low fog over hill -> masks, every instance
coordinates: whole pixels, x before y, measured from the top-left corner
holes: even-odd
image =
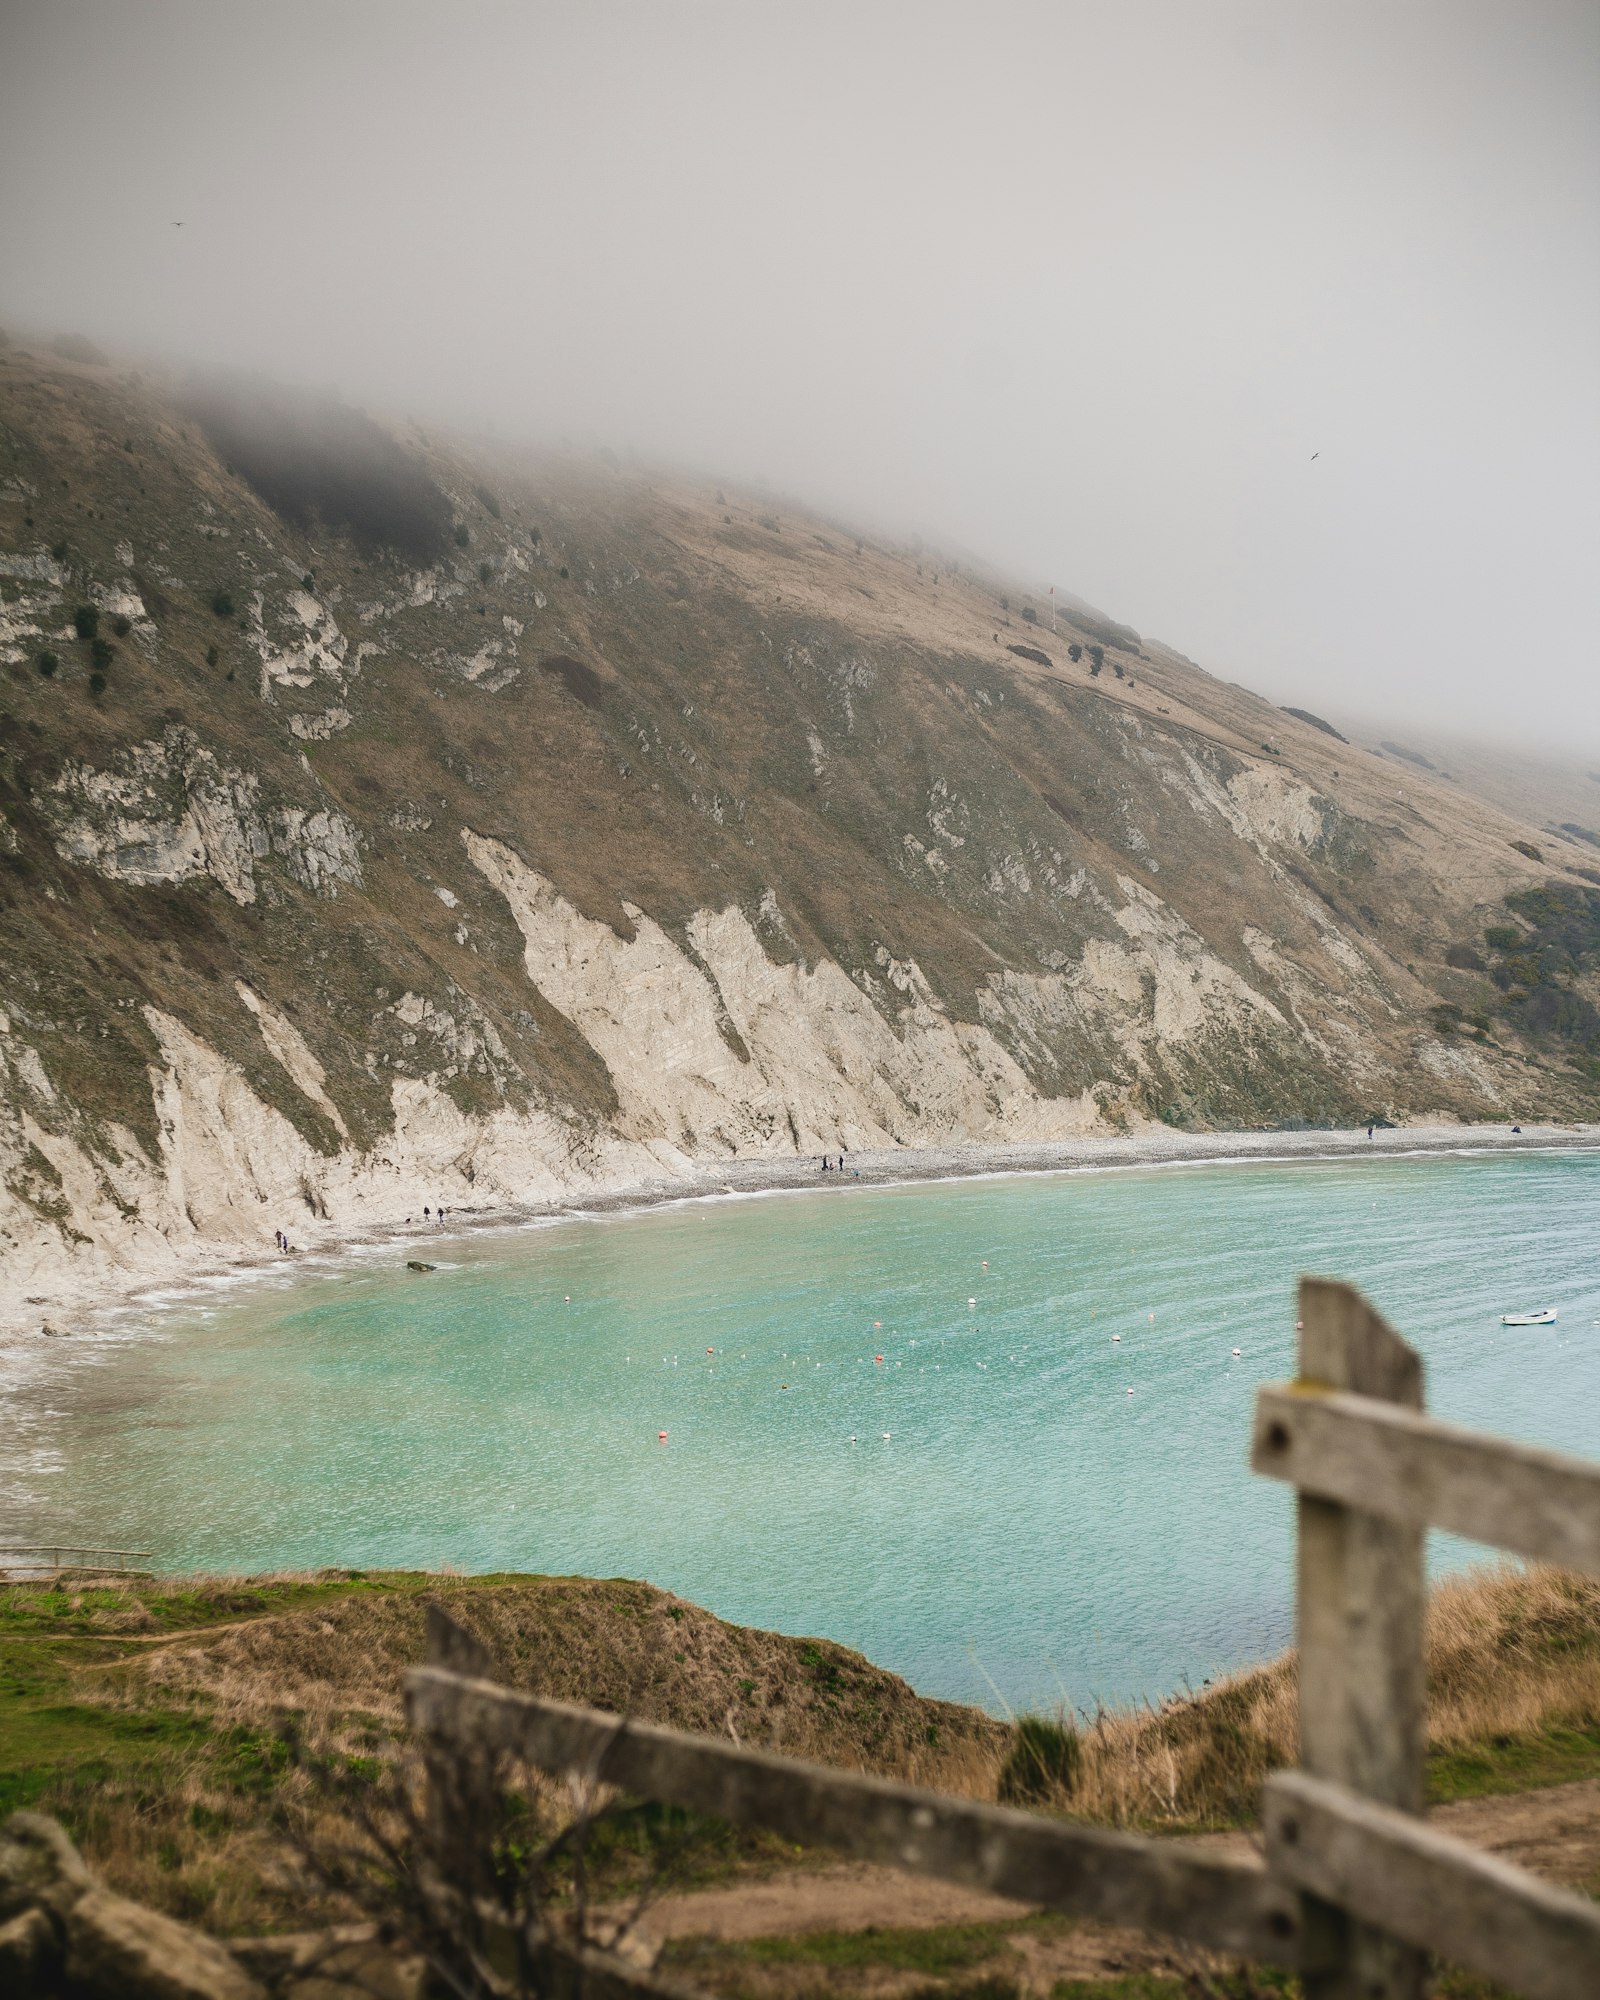
[[[31,344],[72,332],[121,355],[268,375],[470,435],[603,447],[777,491],[897,538],[971,549],[1042,596],[1055,583],[1286,705],[1379,716],[1389,737],[1432,725],[1600,761],[1592,570],[1600,529],[1600,11],[1571,0],[1414,0],[1404,8],[1142,0],[1133,5],[564,7],[483,0],[461,10],[277,0],[258,8],[20,0],[0,22],[0,322]]]

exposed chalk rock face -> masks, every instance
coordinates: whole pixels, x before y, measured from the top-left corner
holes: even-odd
[[[209,874],[238,905],[256,900],[255,864],[269,853],[280,853],[292,877],[319,895],[334,895],[340,882],[361,882],[358,838],[352,824],[336,810],[287,807],[268,814],[262,810],[258,778],[223,765],[184,725],[170,725],[161,739],[137,744],[108,771],[71,761],[44,798],[45,814],[61,857],[110,878],[140,885],[177,882]]]
[[[326,1092],[326,1072],[294,1025],[277,1009],[250,988],[246,982],[238,980],[235,985],[241,1002],[257,1021],[264,1041],[273,1056],[302,1092],[330,1121],[342,1138],[349,1138],[343,1117]]]
[[[291,877],[322,897],[335,895],[340,882],[359,886],[362,880],[358,837],[352,823],[339,812],[327,809],[311,812],[291,806],[272,815],[272,848],[283,856]]]
[[[258,807],[259,781],[252,775],[227,768],[183,725],[171,725],[160,740],[138,744],[121,758],[117,768],[103,771],[71,762],[44,799],[57,849],[63,858],[117,880],[143,885],[179,882],[197,875],[211,875],[237,904],[255,901],[254,862],[270,851],[270,837]]]
[[[1278,1008],[1221,961],[1174,914],[1131,880],[1121,884],[1129,902],[1116,916],[1128,943],[1091,942],[1071,971],[1041,976],[995,973],[981,992],[978,1024],[953,1021],[915,963],[880,954],[881,979],[853,979],[836,963],[775,962],[741,909],[701,910],[686,926],[692,956],[641,910],[624,905],[632,939],[582,915],[511,851],[468,831],[462,834],[469,856],[506,898],[526,939],[528,976],[606,1060],[630,1135],[691,1149],[718,1142],[740,1148],[821,1150],[826,1133],[844,1132],[858,1145],[1065,1137],[1089,1129],[1100,1115],[1093,1084],[1110,1082],[1120,1062],[1138,1072],[1157,1051],[1168,1065],[1214,1041],[1287,1040],[1292,1032]],[[1043,1093],[1010,1051],[1019,1044],[1064,1081],[1060,1094]],[[782,915],[763,904],[764,923]]]
[[[289,726],[292,734],[301,741],[324,741],[350,726],[352,719],[350,710],[340,703],[319,715],[309,716],[297,714],[290,717]]]
[[[281,609],[268,603],[264,593],[257,591],[250,604],[250,630],[261,663],[263,692],[269,682],[292,688],[309,688],[319,676],[343,677],[349,645],[330,608],[305,589],[288,591]]]

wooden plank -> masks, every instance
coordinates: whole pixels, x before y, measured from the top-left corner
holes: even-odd
[[[1436,1526],[1484,1544],[1600,1575],[1600,1465],[1497,1438],[1305,1382],[1263,1387],[1258,1393],[1252,1455],[1253,1470],[1293,1483],[1303,1492],[1417,1526]]]
[[[1342,1904],[1446,1961],[1504,1984],[1530,2000],[1592,2000],[1600,1991],[1600,1907],[1428,1827],[1419,1821],[1296,1771],[1273,1775],[1265,1785],[1263,1816],[1268,1859],[1273,1870],[1327,1901]]]
[[[1425,1746],[1425,1695],[1423,1675],[1424,1539],[1421,1529],[1303,1492],[1298,1496],[1297,1605],[1301,1762],[1305,1768],[1406,1811],[1421,1811]],[[1301,1373],[1383,1402],[1420,1411],[1424,1392],[1420,1358],[1353,1288],[1342,1282],[1307,1278],[1300,1283]],[[1308,1894],[1303,1903],[1302,1979],[1308,2000],[1420,2000],[1426,1964],[1414,1947],[1321,1898]]]
[[[691,1808],[731,1822],[767,1828],[789,1838],[997,1893],[1027,1903],[1175,1936],[1243,1959],[1291,1965],[1296,1961],[1299,1899],[1261,1869],[1165,1841],[1147,1840],[793,1760],[511,1691],[426,1666],[407,1677],[407,1709],[413,1727],[426,1742],[509,1753],[550,1772],[579,1768],[631,1793]]]

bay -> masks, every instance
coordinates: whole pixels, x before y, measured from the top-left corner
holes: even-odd
[[[932,1693],[1004,1709],[1156,1698],[1281,1649],[1292,1628],[1289,1497],[1246,1467],[1254,1387],[1294,1373],[1294,1281],[1307,1269],[1356,1281],[1426,1357],[1430,1407],[1452,1420],[1600,1456],[1600,1155],[1548,1153],[1079,1172],[744,1197],[455,1237],[357,1259],[303,1263],[211,1303],[187,1298],[141,1316],[43,1405],[13,1408],[0,1462],[17,1520],[40,1534],[150,1548],[165,1568],[237,1572],[336,1565],[644,1576],[737,1621],[838,1638]],[[1554,1304],[1555,1328],[1501,1329],[1501,1312]],[[1437,1568],[1482,1555],[1436,1539]]]

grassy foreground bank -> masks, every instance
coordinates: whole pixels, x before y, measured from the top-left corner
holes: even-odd
[[[349,1914],[307,1880],[280,1822],[304,1785],[278,1730],[286,1711],[303,1717],[350,1761],[381,1758],[399,1719],[399,1678],[422,1654],[424,1600],[434,1596],[488,1645],[507,1681],[534,1691],[972,1795],[992,1797],[1016,1776],[1017,1732],[977,1710],[918,1697],[904,1682],[840,1646],[735,1627],[646,1584],[582,1578],[334,1573],[294,1577],[0,1586],[0,1813],[28,1804],[58,1813],[112,1887],[223,1934],[298,1928]],[[1517,1791],[1600,1773],[1600,1585],[1547,1570],[1505,1569],[1446,1582],[1432,1597],[1429,1619],[1429,1793],[1438,1801]],[[1148,1830],[1182,1833],[1251,1825],[1262,1776],[1294,1755],[1293,1661],[1284,1659],[1158,1709],[1077,1719],[1076,1752],[1032,1792],[1041,1808]],[[1058,1921],[1019,1918],[1017,1923],[765,1940],[700,1957],[724,1991],[889,1990],[966,1990]],[[640,1858],[671,1841],[682,1883],[728,1882],[807,1859],[778,1843],[641,1807],[609,1855],[620,1881]],[[1143,1973],[1127,1995],[1159,1991]]]

